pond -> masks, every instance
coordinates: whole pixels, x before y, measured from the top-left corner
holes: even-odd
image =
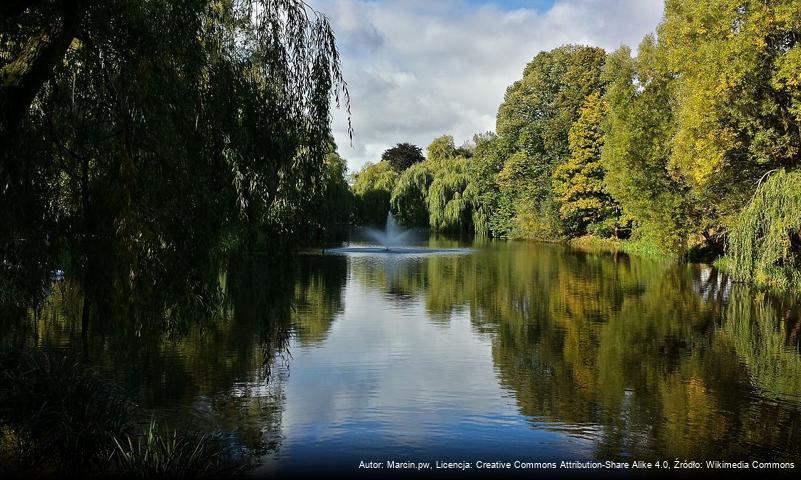
[[[228,314],[174,337],[143,337],[131,326],[97,327],[92,340],[93,361],[128,387],[138,403],[169,422],[224,432],[229,443],[259,458],[255,473],[356,469],[360,462],[414,461],[524,462],[672,460],[795,461],[801,459],[801,316],[796,299],[773,296],[731,281],[707,265],[675,264],[605,252],[578,251],[565,246],[528,242],[463,243],[431,239],[426,247],[473,247],[456,255],[323,255],[316,253],[298,255],[293,275],[281,275],[255,263],[254,270],[293,301],[276,307],[257,280],[236,292]],[[25,336],[38,347],[71,349],[80,339],[79,326],[69,319],[77,301],[68,285],[59,285]],[[264,326],[284,314],[288,316],[286,332]]]

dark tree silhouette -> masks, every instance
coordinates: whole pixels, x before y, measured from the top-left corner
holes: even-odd
[[[414,164],[425,160],[420,147],[409,143],[398,143],[397,145],[384,151],[382,155],[382,161],[387,161],[393,169],[398,172],[402,172]]]

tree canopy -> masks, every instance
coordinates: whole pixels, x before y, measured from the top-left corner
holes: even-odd
[[[642,39],[635,57],[627,46],[608,54],[598,47],[568,45],[537,54],[526,66],[521,79],[510,85],[498,110],[495,133],[477,135],[469,148],[456,148],[453,136],[436,137],[428,147],[428,160],[401,174],[392,196],[392,209],[405,222],[419,225],[427,212],[429,227],[443,230],[460,223],[480,235],[554,240],[589,234],[598,236],[629,235],[649,249],[673,256],[694,252],[723,254],[727,239],[737,277],[751,279],[770,271],[797,271],[801,266],[796,249],[795,217],[785,207],[792,204],[791,186],[801,162],[801,10],[795,0],[756,3],[724,0],[668,0],[658,30]],[[766,182],[762,178],[778,170],[785,172]]]
[[[553,196],[551,179],[555,168],[569,157],[569,131],[587,97],[595,92],[604,92],[604,84],[601,75],[606,55],[601,48],[568,45],[546,52],[539,53],[524,69],[523,78],[509,87],[497,114],[497,133],[508,149],[506,160],[498,174],[499,187],[506,192],[513,207],[506,213],[512,215],[510,232],[497,232],[506,235],[550,239],[563,236],[563,228]]]
[[[569,142],[570,156],[567,161],[557,166],[554,172],[554,191],[557,200],[561,205],[559,212],[566,231],[569,235],[580,235],[591,232],[608,237],[615,229],[615,224],[618,220],[619,207],[607,191],[605,183],[605,170],[601,161],[601,152],[604,141],[602,127],[606,106],[599,91],[588,96],[578,118],[571,127],[569,134]]]
[[[292,238],[307,230],[304,220],[325,195],[329,170],[325,159],[333,150],[330,140],[330,110],[346,92],[332,30],[326,18],[298,0],[156,0],[70,1],[4,1],[0,28],[0,235],[2,276],[8,296],[17,303],[40,293],[52,270],[59,267],[82,279],[87,301],[120,292],[125,299],[114,304],[142,312],[138,317],[170,322],[190,311],[211,312],[219,295],[219,265],[234,248],[283,250]],[[37,280],[30,281],[30,272],[41,272]]]
[[[399,173],[405,170],[414,164],[425,160],[421,148],[413,144],[404,142],[396,145],[384,151],[382,154],[381,160],[388,163],[394,171]]]
[[[368,163],[355,175],[353,186],[353,191],[356,201],[356,213],[357,219],[360,223],[375,224],[383,224],[390,208],[390,198],[399,174],[385,160],[375,164]]]

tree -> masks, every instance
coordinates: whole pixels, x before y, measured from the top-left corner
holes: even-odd
[[[603,143],[602,121],[605,115],[606,107],[598,92],[589,96],[581,110],[579,117],[573,124],[569,133],[569,145],[571,154],[568,160],[555,168],[554,175],[554,192],[560,205],[559,213],[565,225],[566,231],[569,235],[583,235],[589,231],[604,236],[610,236],[614,231],[618,213],[618,206],[607,191],[604,181],[605,171],[601,162],[601,150]]]
[[[53,75],[53,70],[62,60],[73,40],[79,33],[91,2],[87,0],[77,0],[51,3],[38,0],[9,0],[2,5],[0,12],[0,32],[5,55],[0,57],[0,144],[4,147],[0,153],[0,175],[5,162],[5,155],[10,155],[9,144],[23,117],[42,86]]]
[[[427,159],[431,161],[452,159],[457,156],[457,151],[455,146],[453,137],[449,135],[444,135],[437,138],[435,138],[427,148]]]
[[[773,284],[783,288],[800,286],[801,276],[799,269],[801,265],[801,170],[790,173],[780,170],[770,174],[769,178],[760,185],[752,199],[741,212],[729,235],[728,256],[732,274],[739,280]]]
[[[0,276],[28,291],[41,293],[52,269],[62,268],[82,282],[85,328],[90,317],[105,318],[101,305],[114,306],[114,314],[135,315],[138,321],[174,328],[184,319],[212,317],[223,298],[218,274],[234,249],[286,251],[305,228],[325,186],[326,156],[330,151],[330,109],[345,92],[332,30],[326,18],[299,0],[158,0],[143,2],[137,0],[38,2],[3,2],[3,13],[14,13],[14,19],[0,19],[2,128],[1,135],[0,193]],[[27,303],[29,296],[12,294],[15,302]],[[13,280],[37,273],[37,280]]]
[[[450,231],[473,232],[475,188],[471,188],[472,180],[470,175],[469,162],[464,156],[458,156],[452,136],[444,135],[433,140],[427,149],[428,157],[424,162],[413,165],[399,176],[392,193],[391,202],[392,210],[403,224],[420,226],[425,225],[436,231]]]
[[[390,167],[388,162],[383,161],[376,164],[367,163],[355,176],[353,188],[356,204],[357,223],[383,224],[390,209],[390,200],[398,175],[396,171]]]
[[[758,180],[768,171],[778,168],[796,169],[801,165],[801,131],[798,127],[801,116],[801,12],[797,0],[761,2],[671,0],[666,3],[664,20],[660,26],[658,47],[665,59],[666,67],[675,77],[674,95],[676,131],[670,145],[669,169],[689,185],[700,218],[694,232],[721,246],[723,236],[736,220],[738,213],[754,192]]]
[[[353,194],[347,181],[347,168],[346,161],[338,154],[332,141],[332,151],[325,156],[325,168],[322,178],[322,187],[318,192],[318,198],[313,202],[318,206],[311,212],[313,221],[308,222],[309,232],[303,236],[304,243],[308,243],[333,240],[342,235],[351,224],[354,207],[354,201]]]
[[[548,52],[540,52],[524,69],[523,78],[509,87],[497,114],[497,133],[510,148],[507,164],[499,174],[499,182],[510,197],[514,210],[513,236],[556,238],[562,236],[562,229],[553,195],[551,177],[556,166],[565,161],[569,155],[568,132],[587,96],[597,91],[605,91],[601,75],[606,55],[600,48],[567,45]]]
[[[480,235],[504,238],[508,237],[512,234],[514,226],[514,211],[511,197],[506,190],[502,190],[498,182],[498,174],[504,166],[504,161],[510,154],[508,144],[492,132],[474,135],[475,150],[469,166],[470,184],[466,192],[474,205],[473,223],[476,233]]]
[[[608,191],[620,205],[624,215],[633,219],[635,230],[632,235],[645,237],[666,253],[681,253],[686,249],[690,226],[695,218],[686,186],[680,179],[672,175],[668,165],[671,139],[675,131],[674,114],[672,107],[674,82],[657,50],[653,37],[648,36],[641,43],[637,58],[632,60],[630,49],[623,47],[609,56],[604,76],[609,83],[605,99],[610,108],[604,127],[605,135],[601,158],[606,174],[605,179]]]
[[[391,195],[391,208],[400,223],[407,226],[429,226],[428,206],[427,201],[429,188],[434,178],[428,161],[420,163],[416,163],[401,173],[398,178]]]
[[[382,155],[381,159],[389,164],[395,172],[399,173],[405,170],[414,164],[425,160],[420,147],[409,143],[398,143],[397,145],[384,151]]]
[[[450,159],[432,160],[434,170],[433,179],[428,189],[427,202],[429,217],[429,224],[432,229],[440,231],[463,232],[469,232],[473,231],[472,218],[473,205],[471,199],[467,193],[470,182],[468,167],[468,160],[462,157]]]

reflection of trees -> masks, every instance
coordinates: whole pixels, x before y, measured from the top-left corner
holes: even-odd
[[[342,256],[321,256],[312,258],[301,258],[299,262],[299,272],[295,284],[293,318],[292,323],[296,330],[296,335],[299,343],[304,346],[322,343],[326,338],[336,315],[342,312],[342,294],[347,275],[347,258]]]
[[[789,305],[764,293],[756,293],[746,286],[736,286],[732,292],[723,325],[722,336],[727,339],[734,348],[741,360],[747,365],[752,382],[763,394],[775,399],[793,401],[801,401],[801,358],[798,351],[798,332],[801,327],[801,312],[797,305]]]
[[[344,263],[333,269],[298,267],[264,256],[249,255],[232,258],[221,281],[225,297],[224,306],[211,318],[191,319],[180,335],[166,334],[162,328],[149,328],[149,324],[129,315],[109,316],[106,321],[94,323],[86,351],[89,361],[106,371],[129,390],[139,404],[154,411],[167,424],[193,422],[202,428],[217,429],[231,433],[231,441],[257,453],[263,453],[279,447],[281,417],[284,401],[282,374],[280,359],[289,339],[293,292],[309,291],[308,287],[294,287],[293,277],[298,278],[298,285],[316,285],[325,291],[326,303],[339,291],[333,286],[344,284]],[[8,330],[0,339],[2,347],[81,348],[81,291],[77,284],[65,281],[55,283],[52,293],[37,312],[32,312],[33,321]],[[313,320],[319,324],[330,324],[330,318],[321,313]]]
[[[514,391],[521,412],[535,420],[544,419],[575,435],[589,435],[596,439],[598,457],[637,456],[655,452],[684,458],[756,456],[797,458],[801,447],[786,440],[801,435],[801,356],[787,344],[797,345],[799,315],[795,309],[765,300],[746,290],[732,290],[726,278],[697,266],[675,265],[600,253],[580,253],[549,245],[504,243],[468,256],[437,256],[424,259],[413,267],[393,271],[391,282],[378,264],[354,268],[366,284],[389,292],[393,288],[424,297],[427,310],[435,319],[447,319],[456,309],[468,307],[476,329],[493,332],[493,358],[503,385]]]
[[[389,255],[385,256],[378,256],[350,257],[351,276],[356,279],[358,284],[368,289],[377,289],[387,293],[391,301],[404,302],[419,296],[425,291],[425,278],[426,270],[425,261],[419,258]]]
[[[670,266],[642,261],[630,261],[624,256],[542,253],[556,263],[548,268],[522,268],[528,261],[521,254],[510,254],[511,273],[493,279],[499,296],[488,308],[499,314],[495,317],[499,325],[493,353],[503,383],[515,391],[522,412],[533,417],[544,417],[573,425],[589,424],[602,426],[599,456],[646,453],[655,449],[669,455],[694,457],[751,453],[749,441],[773,446],[775,433],[767,436],[755,429],[752,418],[765,416],[768,402],[751,402],[750,377],[765,369],[754,369],[741,348],[731,348],[714,324],[721,312],[718,303],[703,300],[692,287],[698,273],[688,266]],[[786,421],[771,428],[787,435],[798,429],[798,421],[790,422],[788,416],[798,419],[799,370],[777,370],[774,364],[770,378],[792,383],[781,387],[796,394],[796,405],[783,409]],[[780,349],[777,339],[767,343],[752,332],[743,332],[738,341],[774,356]],[[765,318],[761,328],[775,329],[776,322]],[[800,362],[796,351],[781,365]],[[496,305],[501,301],[511,306],[510,315]],[[751,372],[740,368],[744,359]],[[737,297],[726,311],[731,314]]]

